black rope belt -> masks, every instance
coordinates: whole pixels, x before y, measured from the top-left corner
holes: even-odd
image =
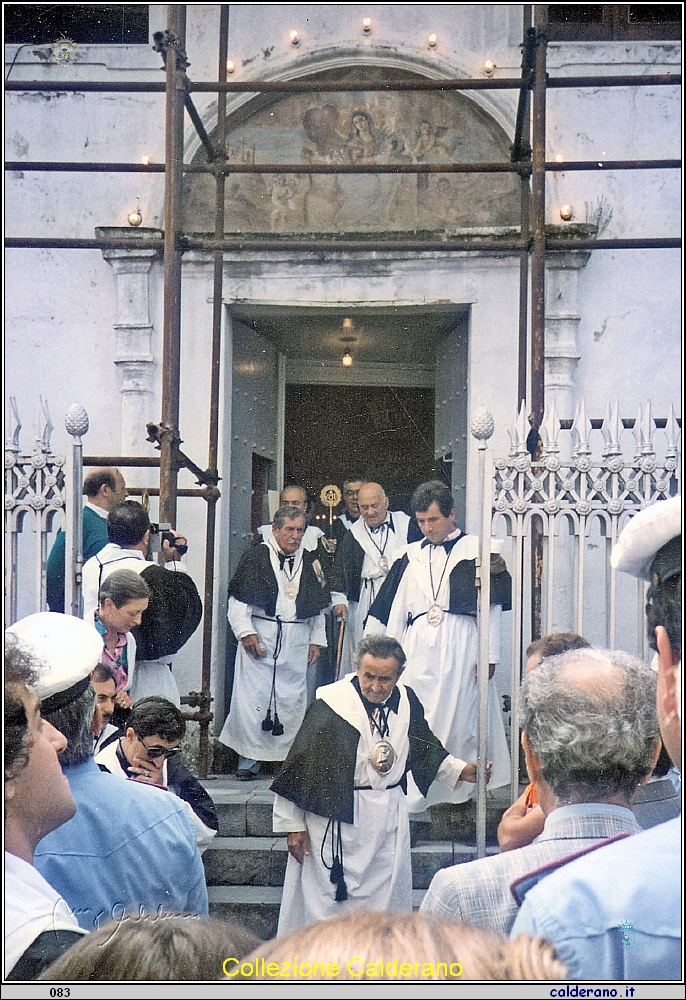
[[[402,780],[391,785],[380,788],[375,789],[370,785],[360,786],[354,785],[352,790],[390,790],[397,787],[401,787],[403,783]]]
[[[260,726],[264,732],[271,732],[272,736],[284,736],[284,728],[278,717],[276,689],[275,685],[277,661],[281,651],[283,636],[283,626],[290,624],[304,624],[298,620],[283,620],[277,616],[273,618],[265,616],[252,615],[259,620],[274,622],[277,624],[277,632],[274,649],[271,691],[267,712]],[[273,718],[272,715],[272,703],[273,705]]]

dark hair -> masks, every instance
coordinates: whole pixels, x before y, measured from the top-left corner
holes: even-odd
[[[96,496],[104,485],[108,486],[114,491],[116,491],[116,470],[109,468],[96,468],[84,478],[83,485],[83,493],[90,498]]]
[[[105,600],[111,599],[117,609],[122,608],[126,603],[150,597],[150,590],[147,584],[136,571],[128,569],[122,569],[111,572],[101,583],[98,597],[99,607],[103,606]]]
[[[531,642],[526,650],[526,659],[539,654],[541,659],[557,655],[575,649],[590,648],[591,644],[577,633],[553,633]]]
[[[104,683],[110,681],[110,680],[116,682],[116,677],[114,671],[109,665],[101,663],[97,663],[91,674],[91,680],[100,683]]]
[[[4,757],[5,781],[12,779],[27,765],[33,742],[28,734],[28,719],[26,711],[25,698],[27,686],[35,681],[37,675],[34,658],[28,651],[20,646],[13,635],[5,633],[4,717]]]
[[[279,508],[274,516],[273,522],[273,526],[279,529],[283,527],[286,519],[292,520],[295,519],[302,519],[305,527],[306,525],[306,518],[304,512],[298,508],[290,506],[283,506]]]
[[[399,671],[404,667],[406,660],[406,655],[401,645],[395,638],[385,635],[371,635],[363,637],[359,643],[353,657],[354,665],[358,667],[364,655],[370,655],[376,658],[385,659],[392,657],[396,659]]]
[[[109,542],[125,547],[135,546],[141,541],[150,527],[150,521],[147,513],[139,502],[129,500],[114,506],[107,516],[107,530]]]
[[[349,475],[343,482],[343,492],[345,492],[346,487],[355,482],[360,482],[363,486],[367,481],[365,477],[361,475]]]
[[[72,701],[60,708],[50,711],[42,710],[42,717],[65,736],[67,743],[66,749],[60,753],[60,763],[64,766],[80,765],[93,756],[93,737],[91,728],[94,711],[96,696],[94,688],[90,684],[85,691]]]
[[[223,963],[228,956],[240,960],[259,944],[259,938],[244,928],[224,920],[199,917],[195,914],[159,912],[123,918],[120,922],[111,922],[84,936],[46,969],[38,978],[57,982],[118,980],[137,981],[201,981],[224,980]]]
[[[653,650],[657,651],[655,628],[661,624],[666,630],[670,643],[673,652],[680,657],[681,653],[681,633],[682,619],[681,596],[682,591],[681,582],[681,573],[654,587],[651,598],[646,605],[646,612],[648,636],[650,645]]]
[[[446,483],[434,480],[420,485],[415,491],[411,500],[411,508],[413,513],[426,512],[432,504],[436,503],[442,515],[447,518],[455,508],[455,504],[452,492]]]
[[[145,738],[156,735],[166,740],[179,740],[185,735],[186,725],[179,709],[171,702],[164,698],[157,696],[151,696],[137,700],[132,707],[126,723],[127,728],[132,728],[139,737]]]

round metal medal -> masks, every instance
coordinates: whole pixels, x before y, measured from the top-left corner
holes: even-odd
[[[443,615],[443,610],[438,605],[434,604],[428,610],[427,616],[429,624],[434,627],[438,627],[442,621]]]
[[[377,773],[381,775],[385,775],[390,772],[397,759],[397,754],[394,748],[390,742],[386,740],[379,740],[372,748],[370,752],[369,759],[372,766]]]

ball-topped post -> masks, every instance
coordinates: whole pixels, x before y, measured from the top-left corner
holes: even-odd
[[[486,407],[483,406],[476,409],[472,417],[471,426],[471,433],[477,440],[485,442],[493,435],[495,427],[494,419],[490,412]]]
[[[478,443],[478,484],[479,506],[479,552],[476,562],[476,582],[478,590],[478,627],[479,647],[477,669],[478,711],[477,748],[477,790],[476,835],[477,858],[486,857],[486,799],[488,739],[489,634],[490,630],[491,499],[490,454],[487,450],[487,443],[494,433],[495,425],[493,417],[489,410],[482,406],[474,411],[471,423],[471,433]]]
[[[74,616],[81,617],[83,613],[82,580],[83,558],[83,515],[82,510],[83,478],[83,448],[81,438],[89,430],[89,420],[87,412],[80,403],[73,403],[67,410],[65,416],[65,428],[73,440],[69,462],[70,468],[67,480],[70,485],[66,492],[65,516],[66,520],[65,561],[65,612]]]

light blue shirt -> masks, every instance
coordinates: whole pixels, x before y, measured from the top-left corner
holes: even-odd
[[[511,939],[523,934],[546,937],[553,943],[572,980],[679,980],[681,976],[681,873],[680,868],[681,830],[679,817],[621,841],[596,850],[545,877],[528,892],[511,931]]]
[[[35,852],[34,865],[47,882],[67,901],[82,928],[91,931],[109,921],[145,913],[180,911],[207,915],[208,905],[204,871],[197,845],[195,831],[185,803],[171,793],[101,771],[92,758],[85,763],[63,768],[78,808],[75,817],[40,840]]]

